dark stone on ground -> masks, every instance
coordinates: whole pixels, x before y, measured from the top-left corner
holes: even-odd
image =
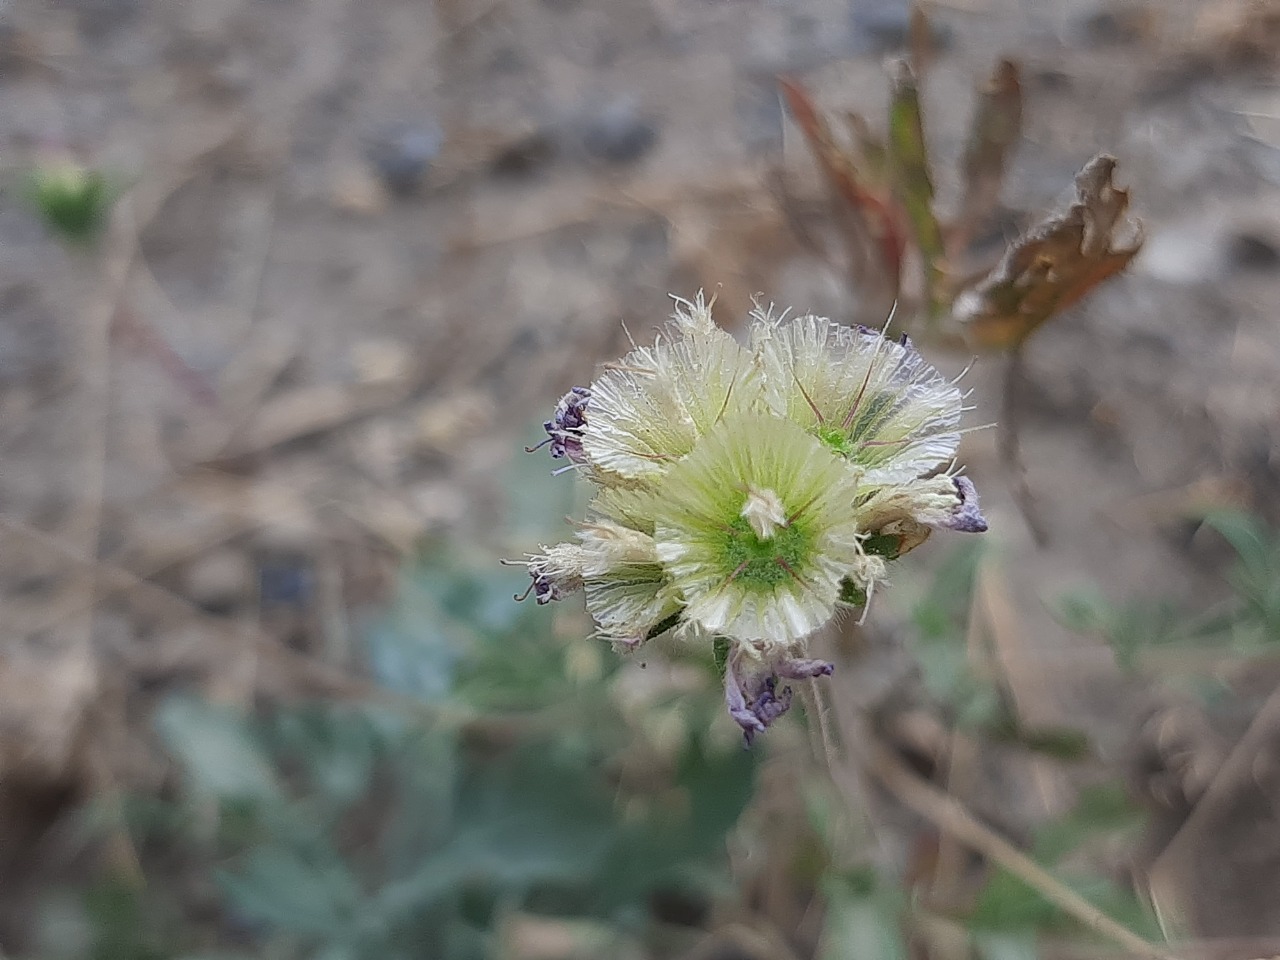
[[[554,159],[560,150],[554,130],[544,127],[540,127],[502,147],[491,163],[491,168],[494,173],[503,176],[516,177],[530,175]]]
[[[1085,17],[1080,26],[1081,37],[1088,44],[1098,46],[1119,46],[1137,43],[1150,34],[1152,13],[1141,6],[1117,6],[1099,10]]]
[[[654,123],[642,114],[637,104],[628,98],[611,102],[583,118],[580,128],[581,143],[588,155],[610,163],[623,164],[634,162],[644,156],[657,142],[658,132]]]
[[[1234,271],[1263,273],[1275,271],[1280,268],[1280,250],[1274,240],[1251,231],[1241,231],[1229,235],[1225,242],[1225,255],[1228,266]]]
[[[443,143],[443,135],[439,127],[432,121],[416,124],[400,124],[387,128],[372,141],[368,150],[368,158],[387,189],[396,195],[405,196],[415,193],[419,188],[431,164],[438,155]]]

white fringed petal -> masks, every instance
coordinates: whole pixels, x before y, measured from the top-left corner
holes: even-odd
[[[638,348],[613,365],[592,384],[588,421],[581,440],[586,460],[599,471],[629,480],[653,480],[690,451],[696,441],[724,417],[753,406],[759,398],[759,380],[752,357],[726,332],[692,330],[683,338],[660,337],[654,346]]]
[[[751,345],[762,370],[765,401],[772,412],[800,424],[861,470],[867,483],[894,483],[914,479],[952,458],[957,450],[963,401],[960,389],[930,366],[908,341],[896,342],[864,328],[849,328],[812,315],[779,322],[758,313],[751,329]]]

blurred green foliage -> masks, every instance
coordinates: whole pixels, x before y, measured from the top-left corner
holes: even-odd
[[[1064,884],[1109,916],[1146,938],[1158,941],[1162,938],[1154,918],[1144,909],[1130,889],[1090,869],[1080,855],[1119,835],[1132,835],[1142,828],[1144,817],[1120,786],[1109,784],[1082,790],[1072,811],[1037,830],[1031,852],[1036,860],[1053,871]],[[966,923],[980,943],[988,941],[994,934],[999,947],[1007,946],[1011,939],[1032,938],[1038,933],[1069,931],[1072,922],[1059,909],[1009,873],[997,868],[983,889]],[[988,960],[998,959],[988,954]]]
[[[1239,511],[1218,511],[1207,515],[1205,522],[1227,540],[1237,554],[1237,561],[1227,578],[1236,595],[1226,614],[1231,643],[1238,649],[1255,649],[1280,643],[1280,539],[1257,516]]]
[[[724,839],[752,793],[754,756],[731,744],[715,750],[705,736],[714,705],[690,715],[670,753],[639,759],[645,775],[622,782],[621,752],[638,738],[609,695],[609,670],[588,682],[574,682],[566,669],[566,646],[550,636],[550,612],[512,604],[512,576],[446,565],[437,553],[409,570],[398,606],[368,632],[370,660],[379,678],[423,707],[322,704],[287,708],[254,718],[186,698],[167,702],[156,719],[162,738],[183,769],[185,800],[218,809],[213,872],[228,917],[274,947],[273,955],[360,958],[489,956],[498,920],[511,911],[607,918],[627,928],[640,928],[655,892],[676,890],[697,897],[714,889],[725,851]]]
[[[532,916],[556,919],[596,944],[583,955],[634,956],[673,897],[699,913],[718,896],[733,896],[725,866],[726,837],[753,796],[756,764],[763,754],[710,735],[722,711],[715,674],[723,649],[700,666],[707,680],[702,695],[653,689],[640,698],[617,696],[631,667],[583,637],[587,625],[571,605],[516,604],[525,575],[454,544],[438,543],[404,569],[393,606],[363,624],[360,653],[382,694],[371,701],[278,705],[252,714],[187,697],[169,698],[155,715],[155,729],[180,774],[171,795],[128,798],[125,811],[129,834],[150,872],[142,885],[114,875],[89,884],[49,956],[111,960],[170,957],[352,960],[430,957],[448,960],[503,956],[508,919]],[[795,890],[815,892],[824,906],[816,953],[820,960],[903,960],[934,936],[958,938],[969,955],[984,960],[1027,960],[1040,954],[1045,936],[1072,938],[1083,932],[1052,903],[998,866],[970,872],[966,895],[945,905],[883,865],[868,833],[855,837],[838,795],[812,782],[798,792]],[[966,638],[982,548],[968,545],[946,552],[910,610],[908,640],[931,698],[966,736],[1074,761],[1090,753],[1078,731],[1021,729],[996,678],[975,669]],[[1166,603],[1105,604],[1095,593],[1069,596],[1057,611],[1066,623],[1108,639],[1124,667],[1152,646],[1215,641],[1232,650],[1260,650],[1280,636],[1280,545],[1255,518],[1225,513],[1208,519],[1236,552],[1229,601],[1195,620]],[[1154,922],[1115,870],[1098,870],[1130,842],[1143,820],[1116,784],[1082,790],[1072,811],[1034,832],[1028,853],[1101,911],[1145,937],[1160,939]],[[524,502],[568,511],[572,485],[548,485],[539,466],[516,480]]]
[[[702,911],[726,887],[726,836],[752,795],[758,753],[744,751],[737,737],[712,738],[709,731],[723,709],[709,663],[705,696],[654,694],[640,704],[614,695],[621,661],[575,628],[558,638],[555,619],[574,611],[513,602],[527,575],[450,544],[437,544],[404,570],[394,607],[367,623],[362,650],[368,669],[386,694],[375,701],[276,705],[253,714],[181,695],[161,704],[154,728],[180,772],[176,795],[166,800],[138,797],[127,804],[130,832],[146,863],[162,848],[181,885],[156,876],[138,888],[115,877],[94,886],[83,906],[91,933],[70,955],[113,958],[188,955],[318,957],[330,960],[461,959],[495,956],[504,918],[523,913],[560,918],[602,918],[621,938],[641,938],[652,920],[654,900],[677,898]],[[564,478],[553,489],[539,476],[513,479],[529,497],[542,485],[544,502],[573,489]],[[660,716],[661,736],[646,726]]]
[[[62,239],[78,245],[94,241],[105,227],[110,209],[116,198],[117,190],[101,172],[88,168],[68,158],[61,158],[44,163],[28,175],[26,189],[28,199],[50,230]]]
[[[930,695],[949,712],[957,728],[992,740],[1015,743],[1033,751],[1066,760],[1083,759],[1089,752],[1089,743],[1081,731],[1065,728],[1029,728],[1019,721],[1005,690],[990,677],[975,671],[966,639],[976,577],[983,555],[982,543],[962,544],[943,555],[926,590],[912,608],[909,643],[921,671],[921,677]]]
[[[928,585],[912,608],[910,643],[929,694],[953,717],[956,728],[986,742],[1005,742],[1062,761],[1076,761],[1091,755],[1091,745],[1083,732],[1069,729],[1028,729],[1019,724],[1003,689],[990,677],[974,671],[966,638],[977,575],[983,557],[981,545],[964,545],[943,556]],[[1111,917],[1144,936],[1161,939],[1154,921],[1129,888],[1093,870],[1089,854],[1103,843],[1133,834],[1142,827],[1143,816],[1120,786],[1112,784],[1084,789],[1070,813],[1041,827],[1034,836],[1030,854],[1069,887]],[[1019,960],[1039,956],[1038,937],[1046,933],[1072,932],[1070,919],[1023,881],[999,868],[993,868],[970,908],[952,919],[963,925],[972,952],[985,960]],[[1155,627],[1169,620],[1149,622],[1134,614],[1122,624],[1134,636],[1141,628],[1155,634]],[[893,960],[901,954],[882,947],[865,955]],[[911,922],[911,909],[899,907],[898,929]],[[877,900],[883,913],[886,900]],[[884,928],[884,916],[875,923]]]
[[[1058,620],[1070,630],[1104,639],[1112,649],[1118,665],[1127,672],[1137,671],[1142,653],[1159,648],[1212,647],[1234,655],[1251,656],[1268,653],[1280,642],[1280,540],[1258,517],[1245,512],[1223,510],[1208,514],[1203,521],[1229,544],[1237,556],[1226,578],[1233,592],[1225,602],[1204,611],[1185,611],[1168,599],[1133,599],[1119,604],[1107,600],[1097,589],[1083,588],[1062,596],[1053,610]]]

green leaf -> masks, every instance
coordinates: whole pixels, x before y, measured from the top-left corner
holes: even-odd
[[[305,794],[320,801],[326,810],[335,816],[345,811],[365,795],[372,776],[377,755],[382,747],[381,738],[364,710],[338,705],[327,705],[320,707],[305,707],[277,714],[270,725],[268,735],[277,758],[295,764],[307,772],[309,781]]]
[[[1061,916],[1058,910],[1024,882],[1002,869],[997,869],[985,885],[974,908],[968,916],[968,923],[971,929],[979,931],[1010,931],[1046,928],[1059,921]]]
[[[1112,783],[1094,786],[1081,791],[1076,803],[1069,813],[1055,822],[1041,827],[1037,832],[1033,850],[1038,861],[1045,863],[1055,863],[1093,837],[1123,831],[1138,830],[1144,821],[1144,813],[1134,805],[1121,785]]]
[[[75,243],[86,243],[96,238],[106,225],[110,209],[118,192],[100,172],[86,168],[70,160],[61,160],[41,167],[29,175],[26,193],[48,227],[63,239]]]
[[[1143,815],[1132,806],[1121,786],[1103,785],[1082,791],[1076,805],[1067,816],[1038,830],[1032,851],[1035,859],[1047,867],[1052,867],[1090,841],[1139,826]],[[997,869],[983,889],[968,919],[972,930],[1008,932],[1059,929],[1071,925],[1065,914],[1022,881],[1002,869]],[[1153,920],[1142,907],[1133,893],[1100,876],[1075,870],[1058,870],[1059,880],[1110,917],[1144,936],[1160,936]]]
[[[459,763],[457,747],[452,738],[441,731],[412,729],[402,736],[389,763],[391,787],[385,795],[388,807],[380,844],[382,872],[387,879],[400,878],[412,872],[416,865],[447,841],[451,833],[454,815]]]
[[[1096,589],[1073,591],[1060,598],[1053,612],[1057,620],[1068,628],[1084,634],[1099,636],[1111,646],[1118,666],[1123,670],[1131,672],[1137,669],[1139,654],[1146,649],[1183,643],[1192,639],[1192,632],[1188,629],[1187,618],[1168,601],[1133,600],[1122,605],[1109,603]]]
[[[193,788],[224,801],[281,802],[282,794],[278,780],[269,759],[245,718],[234,711],[190,699],[175,697],[164,702],[156,712],[155,723],[159,734],[168,749],[183,766]]]
[[[912,608],[912,619],[921,640],[948,647],[960,646],[971,603],[976,575],[982,554],[982,545],[978,543],[954,546],[943,554],[941,560],[924,595]]]
[[[1242,564],[1250,570],[1261,571],[1269,569],[1274,559],[1275,552],[1263,524],[1255,517],[1247,512],[1235,510],[1217,510],[1205,515],[1204,522],[1226,539],[1237,553]]]
[[[866,591],[854,583],[851,579],[846,578],[841,581],[839,598],[840,602],[855,606],[865,606],[867,602]]]
[[[1017,743],[1032,751],[1066,761],[1079,761],[1092,755],[1092,745],[1087,733],[1073,728],[1048,726],[1031,728],[1021,725],[1009,709],[1003,709],[983,726],[983,732],[996,741]]]
[[[83,894],[84,920],[88,923],[92,941],[91,960],[161,960],[169,954],[163,947],[164,938],[162,930],[157,929],[157,898],[144,898],[143,891],[131,882],[108,876],[93,883]]]
[[[303,936],[337,938],[352,933],[362,895],[358,881],[334,856],[323,863],[311,863],[304,860],[297,851],[280,845],[268,845],[252,850],[240,871],[220,871],[216,876],[218,885],[243,915],[288,932]]]
[[[611,799],[586,759],[560,755],[553,745],[523,744],[519,750],[469,770],[460,785],[450,839],[412,873],[381,888],[371,908],[390,926],[438,902],[465,882],[519,902],[530,890],[545,884],[581,885],[594,878],[613,838],[614,826]]]
[[[902,927],[904,903],[894,892],[880,888],[873,877],[869,886],[867,872],[859,871],[850,878],[834,878],[823,887],[826,898],[826,912],[819,956],[820,960],[906,960],[908,953]]]
[[[723,677],[726,671],[729,657],[732,647],[731,641],[727,637],[716,635],[713,641],[713,656],[718,676]]]
[[[1063,727],[1050,727],[1028,728],[1023,727],[1014,731],[1014,739],[1030,750],[1062,761],[1077,762],[1093,756],[1093,747],[1088,734],[1078,729]]]
[[[1233,647],[1248,651],[1256,642],[1250,633],[1258,634],[1262,643],[1280,642],[1280,543],[1258,519],[1242,511],[1216,511],[1206,516],[1206,523],[1221,534],[1237,552],[1239,561],[1229,578],[1245,609],[1233,632],[1244,636],[1233,636]]]

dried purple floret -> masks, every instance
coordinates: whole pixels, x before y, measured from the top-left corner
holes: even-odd
[[[972,481],[964,476],[958,476],[953,478],[960,501],[960,505],[950,519],[940,525],[960,532],[980,533],[988,531],[988,523],[980,511],[978,494]]]
[[[789,710],[793,696],[791,686],[778,687],[780,678],[799,680],[831,675],[835,666],[829,662],[815,659],[782,658],[760,669],[752,670],[745,668],[740,655],[731,655],[726,667],[724,683],[727,704],[730,715],[742,729],[746,745],[750,746],[756,736]]]
[[[592,392],[588,387],[574,386],[558,403],[553,418],[543,423],[549,438],[530,448],[526,448],[526,452],[532,452],[549,444],[552,459],[568,458],[574,463],[583,463],[582,434],[587,422],[586,413]]]

